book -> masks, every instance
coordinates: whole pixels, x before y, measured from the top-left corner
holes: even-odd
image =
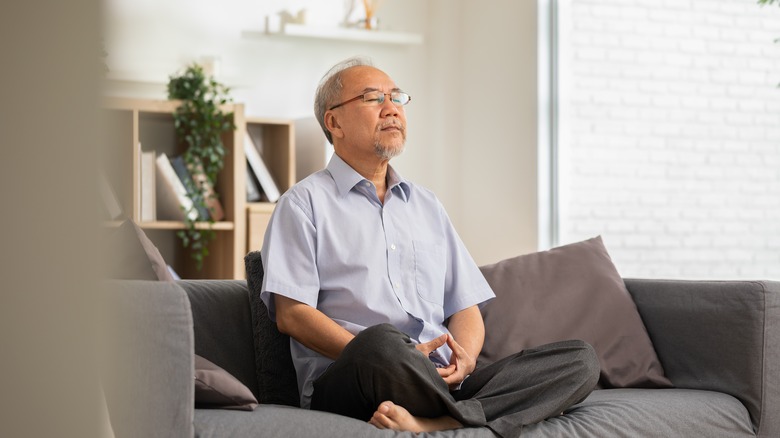
[[[156,160],[156,175],[157,183],[156,187],[158,219],[165,220],[173,220],[184,221],[186,217],[193,221],[198,220],[198,212],[194,207],[192,200],[190,199],[184,186],[173,168],[169,159],[165,153],[160,153]]]
[[[212,220],[219,221],[225,217],[224,210],[212,183],[206,175],[201,161],[197,157],[193,157],[194,163],[187,163],[187,168],[189,171],[191,176],[197,187],[201,187],[205,198],[205,203]]]
[[[244,144],[245,153],[250,166],[259,183],[260,187],[266,196],[269,202],[275,202],[280,198],[280,193],[270,173],[258,151],[258,146],[261,150],[261,145],[256,145],[248,134],[246,134]]]
[[[157,221],[156,206],[156,167],[155,165],[156,155],[154,151],[141,151],[140,170],[140,221]]]
[[[192,177],[183,156],[180,155],[169,159],[173,168],[186,190],[188,196],[192,201],[202,196]],[[199,220],[207,221],[210,220],[210,215],[205,202],[205,197],[204,202],[199,204],[193,201],[193,204],[198,213]]]
[[[104,213],[110,220],[115,220],[122,216],[123,212],[120,202],[105,173],[102,169],[99,169],[99,191]]]
[[[246,164],[246,200],[249,202],[257,202],[261,200],[261,192],[255,177],[250,166],[248,162]]]

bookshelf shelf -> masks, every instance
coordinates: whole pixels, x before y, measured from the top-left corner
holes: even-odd
[[[148,221],[146,222],[140,222],[139,226],[144,229],[173,230],[182,230],[186,228],[185,223],[178,221]],[[208,222],[198,222],[194,225],[196,229],[210,229],[216,231],[227,231],[235,229],[235,222],[216,222],[212,224]]]

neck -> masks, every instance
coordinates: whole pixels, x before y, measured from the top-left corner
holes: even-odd
[[[387,173],[389,160],[383,160],[375,157],[371,160],[361,160],[354,158],[345,157],[339,154],[339,157],[362,176],[373,183],[376,188],[380,201],[384,202],[384,197],[387,187]]]

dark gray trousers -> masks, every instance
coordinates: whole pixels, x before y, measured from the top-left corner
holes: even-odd
[[[381,324],[364,330],[347,345],[339,358],[315,381],[311,409],[331,412],[367,421],[381,402],[389,400],[403,407],[415,416],[433,418],[448,415],[467,426],[486,426],[502,437],[518,436],[523,425],[531,424],[559,414],[572,405],[582,401],[594,388],[598,380],[600,368],[596,354],[591,346],[578,340],[560,342],[522,351],[474,371],[457,391],[450,391],[431,361],[417,350],[409,337],[388,324]]]

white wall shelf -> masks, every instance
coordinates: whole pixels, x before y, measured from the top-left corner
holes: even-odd
[[[242,36],[249,38],[266,38],[270,36],[295,37],[304,38],[337,40],[406,45],[415,45],[422,44],[423,40],[423,36],[419,34],[401,32],[338,27],[324,26],[312,26],[288,23],[278,32],[252,31],[243,31]]]

